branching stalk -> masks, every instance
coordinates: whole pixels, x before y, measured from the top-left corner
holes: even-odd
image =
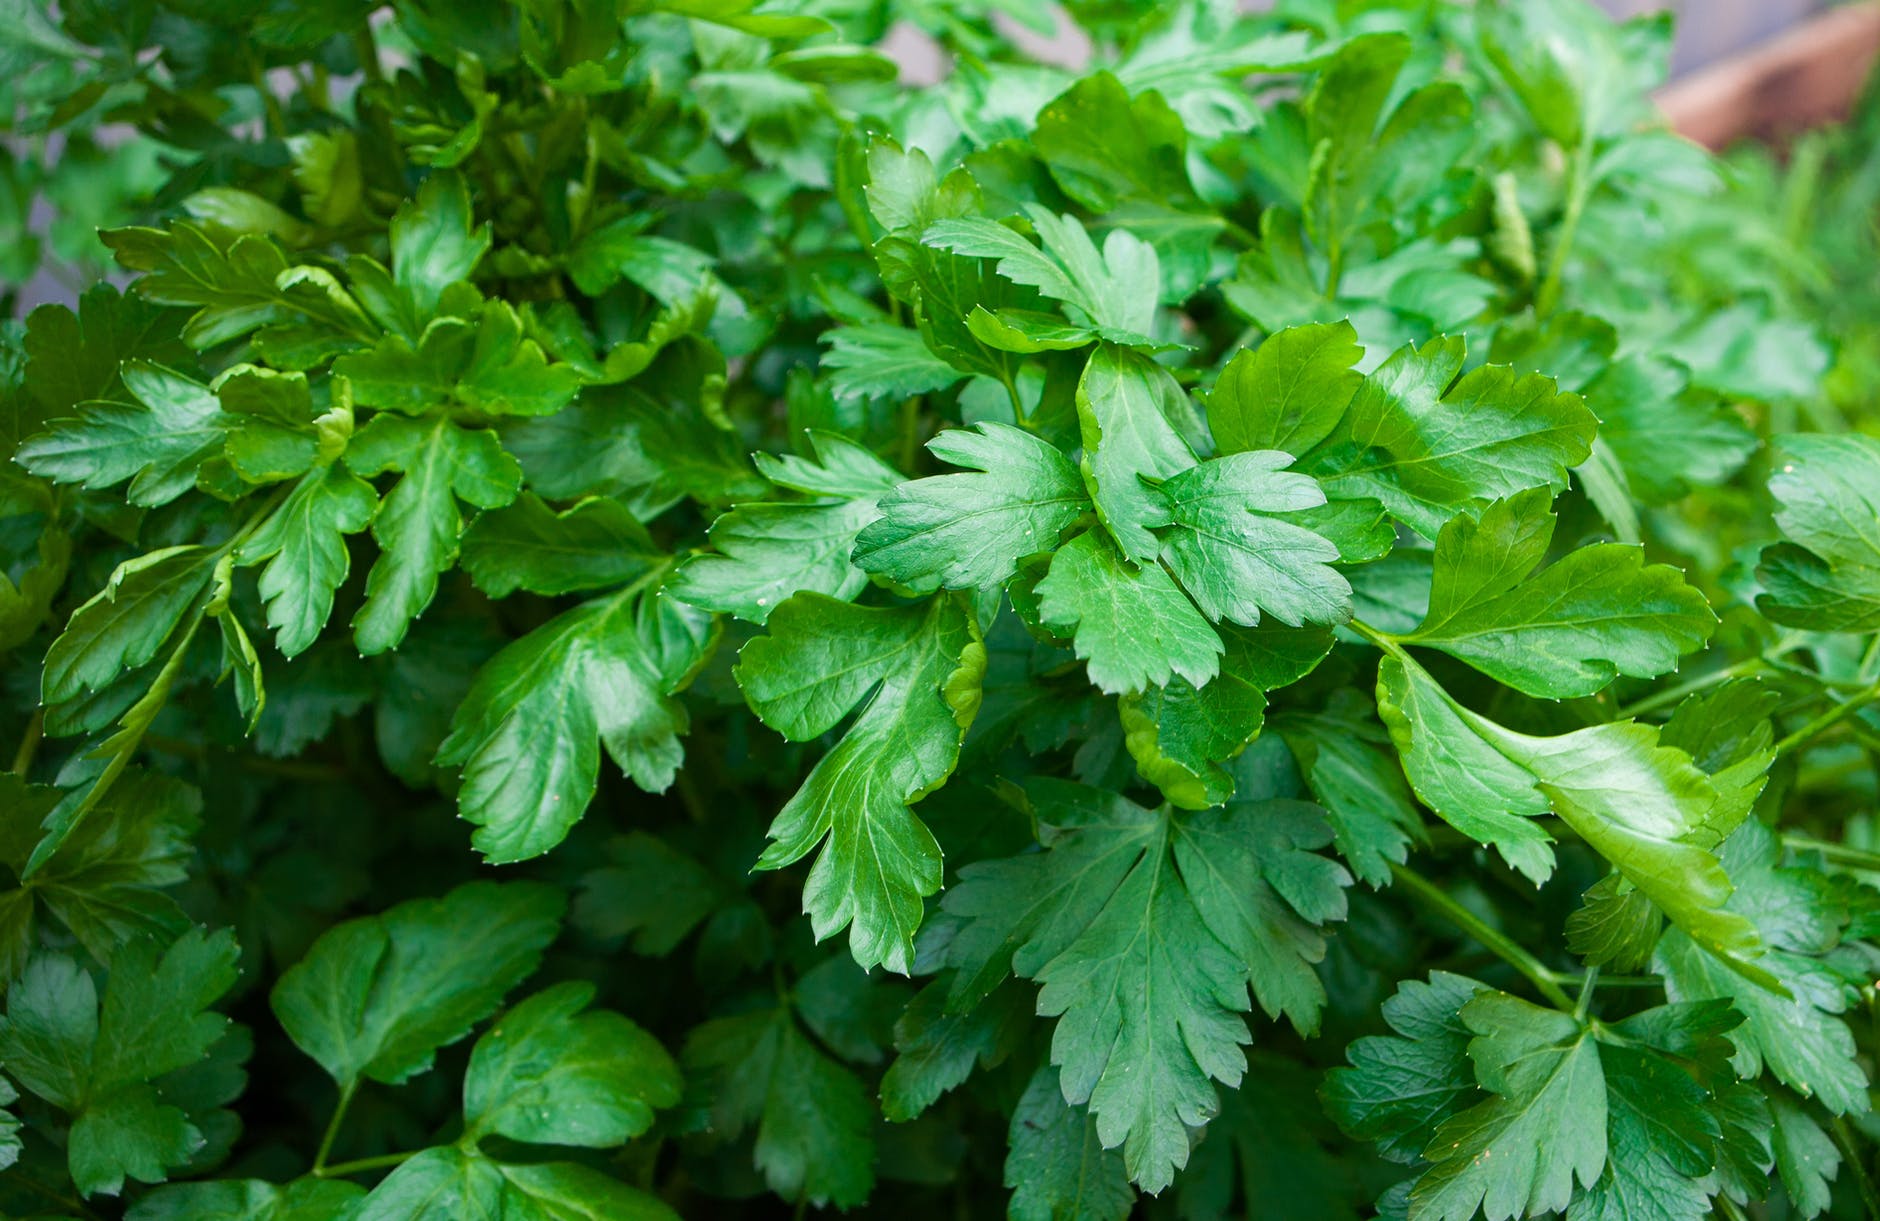
[[[1542,996],[1562,1012],[1575,1012],[1576,1003],[1559,984],[1556,974],[1530,952],[1503,933],[1489,925],[1419,873],[1405,866],[1392,864],[1393,877],[1427,907],[1441,915],[1499,957],[1530,981]]]

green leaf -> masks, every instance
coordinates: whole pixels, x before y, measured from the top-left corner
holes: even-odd
[[[67,836],[34,877],[32,885],[0,895],[0,981],[11,981],[25,968],[43,918],[59,922],[96,960],[108,963],[118,946],[140,936],[171,940],[189,927],[189,920],[173,900],[159,892],[184,880],[191,852],[190,837],[200,821],[201,796],[180,782],[132,772],[119,782],[98,812]],[[0,859],[18,875],[24,872],[44,820],[65,794],[59,788],[29,784],[14,775],[0,774]]]
[[[992,1068],[1003,1062],[1014,1050],[1032,1018],[1030,999],[1017,987],[1001,987],[971,1009],[956,1013],[947,1011],[949,983],[943,979],[925,986],[908,1004],[894,1025],[894,1043],[899,1054],[881,1078],[880,1095],[883,1116],[893,1123],[914,1119],[934,1104],[940,1096],[965,1082],[975,1067]]]
[[[335,412],[321,428],[304,373],[280,373],[252,365],[238,365],[219,376],[212,385],[226,418],[227,436],[223,452],[238,474],[249,483],[263,483],[293,478],[306,473],[322,456],[322,450],[342,443],[351,426],[343,411]]]
[[[1806,1218],[1817,1216],[1827,1211],[1833,1201],[1830,1186],[1837,1176],[1842,1159],[1839,1148],[1810,1113],[1785,1093],[1777,1091],[1769,1094],[1769,1109],[1773,1118],[1772,1138],[1773,1154],[1783,1187],[1799,1215]]]
[[[124,673],[151,662],[186,622],[200,616],[215,563],[215,554],[203,547],[183,546],[158,549],[117,566],[105,587],[74,612],[65,630],[47,651],[41,693],[46,705],[58,704],[107,687]]]
[[[1333,830],[1335,846],[1355,875],[1375,888],[1390,883],[1390,864],[1405,862],[1410,844],[1423,838],[1422,825],[1401,768],[1390,751],[1390,738],[1375,716],[1353,692],[1341,692],[1319,715],[1288,714],[1273,725],[1291,750],[1314,799],[1323,807]]]
[[[1243,1073],[1249,984],[1269,1015],[1287,1014],[1300,1029],[1315,1029],[1324,994],[1310,965],[1325,953],[1320,925],[1343,917],[1349,874],[1309,849],[1330,843],[1330,832],[1315,808],[1297,802],[1260,802],[1186,815],[1145,810],[1120,797],[1057,782],[1037,781],[1032,789],[1039,819],[1050,828],[1049,851],[969,865],[943,905],[962,924],[947,947],[947,963],[959,969],[950,998],[955,1009],[973,1004],[1010,971],[1040,982],[1039,1013],[1060,1018],[1053,1039],[1052,1061],[1062,1067],[1064,1099],[1091,1108],[1104,1147],[1122,1146],[1131,1179],[1146,1191],[1159,1192],[1188,1159],[1191,1129],[1205,1124],[1218,1106],[1213,1080],[1233,1086]]]
[[[1591,1188],[1605,1168],[1608,1154],[1608,1099],[1599,1046],[1574,1018],[1498,993],[1484,992],[1462,1006],[1461,1022],[1474,1036],[1467,1049],[1481,1084],[1495,1096],[1443,1121],[1424,1154],[1433,1164],[1410,1191],[1410,1215],[1420,1221],[1469,1221],[1478,1210],[1494,1221],[1566,1208],[1576,1183]]]
[[[770,1189],[786,1200],[806,1200],[814,1206],[854,1207],[866,1201],[875,1183],[872,1107],[860,1081],[810,1042],[785,1008],[712,1020],[692,1029],[681,1057],[682,1068],[698,1092],[696,1126],[727,1141],[755,1128],[754,1162]]]
[[[1037,582],[1038,612],[1044,621],[1074,633],[1075,654],[1088,663],[1090,681],[1108,694],[1126,694],[1166,685],[1176,674],[1195,687],[1204,687],[1218,674],[1225,645],[1167,573],[1153,561],[1134,569],[1100,532],[1092,530],[1074,537],[1053,555],[1047,576]]]
[[[813,458],[790,454],[758,454],[755,462],[766,479],[779,486],[813,496],[852,499],[874,497],[904,481],[905,476],[866,447],[838,434],[814,429],[806,429],[805,433]]]
[[[247,233],[227,241],[227,234],[212,236],[203,227],[174,221],[167,229],[123,228],[99,234],[125,268],[143,273],[134,286],[138,295],[155,304],[198,307],[181,332],[186,343],[199,350],[211,349],[265,327],[303,325],[326,350],[341,350],[374,339],[378,331],[352,296],[324,269],[303,265],[291,265],[272,239]]]
[[[1150,246],[1122,229],[1111,229],[1100,252],[1076,218],[1057,215],[1038,205],[1027,204],[1025,212],[1043,244],[1042,250],[1007,226],[979,217],[938,220],[921,235],[924,244],[971,257],[998,259],[997,272],[1011,282],[1038,289],[1045,296],[1064,303],[1073,322],[1089,325],[1120,342],[1137,342],[1151,332],[1161,285],[1157,256]]]
[[[464,1081],[464,1111],[467,1133],[473,1139],[493,1134],[531,1143],[608,1148],[644,1133],[653,1123],[655,1111],[678,1103],[681,1085],[677,1066],[653,1037],[621,1015],[604,1010],[586,1011],[596,991],[591,984],[573,981],[553,986],[512,1007],[476,1042]]]
[[[75,418],[52,421],[48,431],[27,439],[18,450],[17,460],[35,474],[60,483],[76,483],[90,489],[101,489],[130,479],[127,500],[144,508],[167,504],[194,487],[199,467],[220,448],[228,423],[214,394],[206,387],[166,368],[135,360],[119,371],[132,402],[95,402],[83,405]]]
[[[889,233],[923,230],[939,218],[964,215],[977,205],[977,190],[969,175],[959,170],[940,180],[927,153],[918,147],[904,148],[892,138],[872,134],[867,151],[868,182],[862,190],[871,216]]]
[[[1349,321],[1288,328],[1269,336],[1256,348],[1240,350],[1222,371],[1206,401],[1207,418],[1214,440],[1224,453],[1279,449],[1303,456],[1332,433],[1364,381],[1354,368],[1364,352]]]
[[[473,214],[468,186],[457,172],[436,170],[423,183],[416,198],[401,205],[389,225],[394,277],[420,319],[427,319],[436,314],[442,292],[453,284],[469,279],[491,244],[489,224],[473,228]]]
[[[975,473],[941,475],[899,485],[877,501],[880,516],[855,539],[854,558],[857,566],[915,590],[987,588],[1011,579],[1021,558],[1055,550],[1060,535],[1088,511],[1089,500],[1075,467],[1052,445],[1019,429],[990,421],[969,428],[945,430],[928,443],[928,449],[941,459]]]
[[[572,921],[585,933],[603,941],[614,942],[629,939],[634,953],[658,958],[668,954],[718,907],[721,897],[719,881],[700,864],[655,836],[637,830],[610,842],[607,853],[611,863],[586,873],[573,906]]]
[[[318,639],[332,612],[335,594],[350,573],[350,554],[344,537],[365,530],[377,514],[380,502],[372,486],[336,462],[304,475],[278,508],[236,550],[236,561],[244,566],[265,563],[258,584],[279,651],[289,659],[302,653]]]
[[[1534,696],[1556,698],[1592,695],[1620,674],[1648,679],[1676,668],[1680,656],[1703,645],[1716,621],[1701,593],[1686,584],[1678,571],[1665,565],[1643,566],[1641,549],[1617,543],[1582,547],[1537,572],[1553,538],[1555,525],[1549,490],[1539,487],[1487,505],[1478,516],[1460,512],[1438,532],[1429,610],[1415,632],[1397,638],[1403,643],[1431,646],[1464,660],[1496,680]]]
[[[1381,1154],[1395,1162],[1419,1162],[1432,1133],[1470,1102],[1477,1089],[1468,1054],[1471,1031],[1460,1016],[1465,1006],[1487,989],[1472,979],[1436,970],[1426,982],[1405,979],[1382,1005],[1382,1017],[1395,1034],[1356,1038],[1344,1052],[1350,1065],[1328,1072],[1320,1094],[1328,1111],[1352,1137],[1376,1143]]]
[[[745,505],[721,516],[712,526],[711,541],[718,551],[696,554],[682,564],[668,590],[671,595],[700,607],[761,624],[796,592],[808,590],[846,601],[865,589],[868,577],[849,559],[857,536],[875,514],[874,501],[864,498],[833,503],[761,503]]]
[[[1310,476],[1286,471],[1293,458],[1281,450],[1236,453],[1204,462],[1167,479],[1158,490],[1166,508],[1166,524],[1173,527],[1163,537],[1162,557],[1207,617],[1256,627],[1263,612],[1289,626],[1341,623],[1351,615],[1350,585],[1330,564],[1340,558],[1338,547],[1319,535],[1278,516],[1324,505],[1324,493]]]
[[[596,789],[602,744],[621,769],[645,790],[659,792],[669,786],[685,754],[679,738],[690,724],[684,706],[673,696],[691,677],[715,640],[709,621],[699,613],[656,594],[634,597],[632,588],[570,610],[504,648],[482,668],[452,720],[450,734],[438,748],[437,763],[464,768],[457,800],[461,816],[478,828],[470,841],[491,862],[514,862],[550,851],[582,816]]]
[[[1589,966],[1611,967],[1623,971],[1639,969],[1649,961],[1662,932],[1662,915],[1648,896],[1630,885],[1622,875],[1614,873],[1586,890],[1580,907],[1568,917],[1565,926],[1569,949],[1584,958]]]
[[[1722,794],[1687,753],[1662,743],[1659,729],[1629,721],[1597,725],[1555,737],[1535,737],[1511,731],[1459,705],[1423,671],[1389,656],[1379,669],[1379,708],[1420,799],[1470,837],[1496,846],[1511,864],[1539,882],[1552,870],[1548,837],[1527,819],[1552,811],[1680,927],[1750,978],[1767,979],[1755,961],[1765,950],[1755,924],[1728,908],[1732,878],[1713,850],[1726,826],[1720,826]]]
[[[1742,1019],[1720,1002],[1660,1006],[1615,1022],[1589,1024],[1439,971],[1425,984],[1406,982],[1384,1007],[1396,1036],[1358,1039],[1347,1052],[1351,1066],[1329,1073],[1323,1094],[1328,1108],[1350,1135],[1377,1142],[1385,1156],[1421,1167],[1408,1192],[1408,1216],[1455,1221],[1514,1218],[1562,1211],[1575,1221],[1626,1218],[1696,1221],[1710,1215],[1710,1197],[1722,1190],[1758,1192],[1767,1167],[1766,1113],[1734,1083],[1725,1034]]]
[[[354,438],[346,454],[347,465],[358,474],[370,477],[392,470],[403,476],[383,499],[372,529],[383,551],[367,576],[366,599],[353,621],[355,639],[362,653],[374,654],[398,647],[413,620],[424,611],[436,592],[438,576],[455,564],[463,525],[457,499],[485,509],[498,509],[514,501],[521,483],[521,470],[491,429],[467,430],[442,417],[424,421],[380,414]]]
[[[126,1215],[128,1221],[336,1221],[350,1216],[366,1193],[362,1187],[340,1180],[300,1179],[281,1187],[258,1179],[203,1181],[162,1186],[141,1197]]]
[[[1667,360],[1631,355],[1609,365],[1603,373],[1580,389],[1588,405],[1600,418],[1599,440],[1610,449],[1625,473],[1628,485],[1646,503],[1671,503],[1696,488],[1715,486],[1729,479],[1757,447],[1757,437],[1729,405],[1688,385],[1688,373]]]
[[[1710,1178],[1724,1130],[1712,1107],[1715,1084],[1730,1081],[1728,1044],[1722,1035],[1742,1019],[1724,1003],[1662,1006],[1613,1024],[1600,1050],[1607,1091],[1609,1157],[1601,1179],[1577,1199],[1567,1215],[1575,1221],[1630,1221],[1634,1217],[1671,1221],[1699,1221],[1711,1215],[1710,1198],[1717,1184]]]
[[[577,398],[569,407],[551,416],[505,422],[502,439],[526,471],[530,488],[547,499],[572,499],[587,495],[608,495],[622,500],[644,521],[689,496],[711,506],[764,495],[766,490],[733,436],[717,429],[694,407],[670,408],[636,395]]]
[[[232,935],[191,929],[165,949],[148,939],[130,942],[117,953],[101,999],[88,973],[59,953],[36,956],[7,994],[7,1015],[0,1023],[0,1058],[20,1086],[73,1116],[66,1156],[73,1181],[81,1194],[118,1194],[126,1178],[157,1183],[201,1147],[204,1137],[183,1111],[165,1101],[151,1083],[167,1074],[199,1063],[229,1027],[227,1018],[207,1008],[236,982],[237,949]]]
[[[1263,723],[1267,691],[1291,684],[1315,667],[1333,645],[1330,632],[1228,629],[1222,633],[1225,648],[1218,676],[1199,689],[1179,676],[1139,694],[1125,695],[1118,704],[1128,750],[1144,779],[1160,788],[1170,803],[1197,810],[1224,802],[1234,792],[1235,780],[1225,767],[1258,735]]]
[[[576,242],[566,256],[569,275],[583,294],[597,298],[623,279],[638,286],[659,301],[672,306],[693,296],[708,279],[714,260],[705,253],[674,240],[643,234],[648,219],[628,216],[589,231]]]
[[[1642,88],[1658,82],[1640,77],[1651,71],[1650,62],[1623,38],[1622,30],[1586,5],[1558,0],[1546,0],[1520,10],[1496,11],[1483,23],[1480,34],[1482,49],[1500,77],[1541,132],[1567,149],[1613,132],[1633,117],[1628,109],[1639,107]]]
[[[376,915],[343,922],[326,931],[299,962],[282,974],[270,993],[270,1005],[289,1037],[345,1089],[364,1078],[395,1085],[430,1067],[437,1050],[459,1040],[500,1005],[504,995],[534,971],[544,950],[558,935],[564,904],[560,891],[534,882],[474,882],[460,886],[441,899],[407,901]]]
[[[1175,205],[1194,202],[1186,168],[1186,134],[1181,121],[1157,93],[1146,93],[1133,98],[1116,76],[1101,71],[1083,79],[1038,112],[1032,144],[1065,194],[1094,213],[1108,213],[1126,198]]]
[[[896,401],[948,389],[965,375],[932,352],[918,331],[884,322],[839,328],[823,336],[830,349],[821,360],[822,367],[831,371],[828,383],[839,399],[888,398]]]
[[[857,535],[875,515],[877,498],[902,481],[902,476],[868,450],[835,434],[810,430],[809,441],[816,455],[814,461],[793,455],[759,455],[760,468],[774,483],[818,498],[816,503],[770,502],[742,505],[714,521],[710,537],[718,552],[695,554],[681,565],[667,592],[695,605],[763,624],[775,608],[803,589],[847,601],[867,586],[867,575],[850,560]]]
[[[1013,1111],[1004,1181],[1013,1192],[1007,1214],[1011,1221],[1124,1221],[1137,1201],[1119,1154],[1105,1149],[1097,1134],[1095,1122],[1088,1112],[1066,1104],[1055,1068],[1046,1064],[1034,1074]]]
[[[1768,591],[1757,598],[1758,608],[1775,622],[1822,631],[1880,631],[1880,489],[1880,442],[1864,436],[1803,434],[1784,437],[1779,443],[1776,472],[1770,480],[1770,492],[1778,503],[1775,519],[1787,541],[1764,550],[1758,575]]]
[[[1400,349],[1364,380],[1337,431],[1299,464],[1302,469],[1321,477],[1331,498],[1371,497],[1383,503],[1402,523],[1431,539],[1455,511],[1476,501],[1502,498],[1533,487],[1565,488],[1568,469],[1587,460],[1597,421],[1576,395],[1559,393],[1552,379],[1499,366],[1483,366],[1461,375],[1466,344],[1458,337]]]
[[[756,867],[781,869],[825,843],[805,883],[804,906],[819,940],[850,926],[850,951],[864,970],[880,963],[905,975],[913,963],[912,935],[922,919],[922,899],[941,887],[941,853],[929,830],[909,807],[951,775],[965,729],[977,708],[986,655],[970,620],[948,596],[896,610],[856,607],[813,593],[800,593],[770,616],[769,633],[744,646],[735,676],[759,719],[794,742],[819,738],[853,710],[856,717],[840,741],[819,762],[770,826],[771,842]]]
[[[1531,775],[1478,734],[1459,706],[1423,671],[1386,656],[1378,669],[1377,710],[1395,745],[1405,773],[1418,799],[1452,826],[1478,843],[1493,845],[1509,865],[1539,884],[1553,872],[1552,837],[1532,821],[1550,811],[1548,802],[1535,786]]]
[[[1099,516],[1125,556],[1136,563],[1155,558],[1159,545],[1148,527],[1167,523],[1168,507],[1145,480],[1164,481],[1194,466],[1196,458],[1175,424],[1192,410],[1183,391],[1168,372],[1137,352],[1102,344],[1092,353],[1078,384],[1076,400],[1084,453],[1082,468]]]
[[[289,137],[287,143],[293,158],[293,177],[299,192],[303,212],[314,224],[329,228],[341,227],[356,215],[363,200],[364,176],[358,139],[352,130],[343,128],[330,132],[305,132]]]
[[[111,284],[99,283],[87,289],[79,298],[76,312],[61,305],[44,305],[30,312],[22,345],[27,359],[24,388],[44,414],[58,416],[91,401],[125,402],[128,396],[120,377],[122,363],[139,359],[165,368],[185,365],[191,354],[176,336],[177,313],[154,306],[134,296],[123,296]]]
[[[372,348],[340,357],[333,365],[334,376],[346,378],[359,405],[418,415],[446,405],[497,416],[538,416],[556,413],[572,401],[584,378],[567,362],[548,363],[539,343],[524,336],[519,315],[505,303],[498,301],[483,305],[476,321],[446,315],[426,325],[415,347],[402,336],[390,333]]]
[[[532,492],[525,492],[511,505],[480,515],[463,536],[461,564],[480,590],[497,599],[520,590],[551,596],[625,583],[649,571],[661,557],[643,525],[619,502],[603,498],[585,498],[557,514]]]
[[[1840,1015],[1854,998],[1846,978],[1815,957],[1834,942],[1835,930],[1811,927],[1816,922],[1792,918],[1822,904],[1817,878],[1804,870],[1780,865],[1782,850],[1776,836],[1756,819],[1748,819],[1724,842],[1723,861],[1737,887],[1730,899],[1731,914],[1747,925],[1751,914],[1765,927],[1772,947],[1756,964],[1773,984],[1744,977],[1736,966],[1679,928],[1665,932],[1652,964],[1665,979],[1667,994],[1674,1000],[1728,999],[1746,1019],[1729,1035],[1736,1048],[1734,1064],[1739,1076],[1753,1080],[1766,1068],[1779,1080],[1838,1114],[1869,1110],[1867,1079],[1855,1057],[1853,1035]]]
[[[452,1221],[472,1217],[497,1217],[532,1221],[675,1221],[676,1215],[661,1201],[586,1166],[553,1162],[511,1164],[453,1145],[427,1149],[403,1163],[374,1189],[350,1221]]]

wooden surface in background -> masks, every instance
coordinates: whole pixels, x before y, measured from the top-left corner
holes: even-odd
[[[1845,117],[1880,53],[1880,2],[1869,2],[1837,8],[1810,19],[1750,51],[1725,59],[1672,82],[1658,93],[1658,102],[1675,128],[1690,139],[1716,149],[1745,138],[1779,140],[1810,127]]]

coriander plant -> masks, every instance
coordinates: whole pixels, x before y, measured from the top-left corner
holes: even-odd
[[[2,18],[8,301],[0,335],[0,793],[0,1214],[133,1221],[365,1221],[802,1216],[814,1208],[902,1218],[1663,1219],[1876,1213],[1871,1087],[1880,927],[1880,372],[1873,357],[1874,113],[1797,151],[1716,159],[1664,130],[1647,100],[1670,46],[1666,20],[1613,24],[1578,0],[1282,0],[1257,17],[1212,0],[1068,4],[1092,51],[1079,69],[1027,60],[1012,34],[1064,16],[1038,0],[254,0],[15,0]],[[881,46],[918,41],[945,66],[936,85],[910,85]]]

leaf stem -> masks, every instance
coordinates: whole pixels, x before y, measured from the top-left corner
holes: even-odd
[[[1592,966],[1586,972],[1581,982],[1580,990],[1575,1002],[1573,1013],[1576,1020],[1583,1023],[1587,1018],[1593,996],[1600,977],[1600,967]]]
[[[375,37],[369,21],[361,24],[352,36],[353,48],[358,59],[364,79],[368,82],[383,82],[384,76]]]
[[[1798,835],[1783,835],[1784,845],[1798,852],[1817,852],[1831,863],[1860,870],[1880,872],[1880,854],[1872,851]]]
[[[1406,866],[1393,864],[1391,870],[1394,878],[1428,907],[1440,914],[1492,952],[1529,980],[1548,1001],[1563,1012],[1575,1012],[1577,1003],[1560,987],[1556,974],[1531,953],[1503,933],[1486,923],[1419,873]]]
[[[1862,681],[1869,681],[1875,677],[1874,672],[1876,664],[1880,662],[1880,632],[1876,632],[1873,637],[1863,655],[1856,672],[1858,677]]]
[[[1679,703],[1687,696],[1733,679],[1755,673],[1769,665],[1764,658],[1757,657],[1743,660],[1725,668],[1701,675],[1618,708],[1615,715],[1621,719],[1633,718]]]
[[[26,729],[12,762],[11,772],[24,779],[29,772],[44,735],[44,708],[35,708],[29,717]]]
[[[1591,191],[1591,171],[1592,138],[1589,134],[1583,137],[1573,154],[1568,171],[1567,196],[1564,214],[1559,228],[1556,232],[1546,275],[1535,297],[1535,312],[1538,317],[1544,317],[1552,312],[1559,300],[1567,261]]]
[[[918,451],[918,426],[923,403],[921,395],[908,397],[902,404],[899,421],[897,451],[898,464],[904,473],[911,473]]]
[[[1880,682],[1876,682],[1820,715],[1776,743],[1773,749],[1778,756],[1806,744],[1828,729],[1880,699]]]
[[[1347,627],[1363,636],[1381,650],[1401,661],[1410,661],[1406,652],[1394,637],[1375,628],[1354,617],[1346,623]]]
[[[1029,430],[1031,426],[1019,391],[1014,380],[1008,372],[999,379],[1006,390],[1013,408],[1015,425],[1022,429]]]
[[[1834,1116],[1831,1126],[1836,1144],[1840,1147],[1853,1176],[1867,1216],[1871,1218],[1880,1218],[1880,1195],[1843,1116]]]
[[[347,1176],[374,1170],[395,1167],[417,1155],[423,1150],[412,1150],[403,1152],[373,1156],[335,1164],[313,1171],[315,1178],[324,1179]]]
[[[251,64],[251,83],[256,92],[263,111],[266,135],[278,140],[285,140],[287,136],[287,123],[278,98],[268,79],[265,63],[258,56]]]
[[[358,1083],[356,1079],[341,1084],[335,1108],[324,1131],[315,1155],[311,1173],[316,1177],[325,1177],[329,1172],[327,1161],[342,1123],[356,1092]]]

